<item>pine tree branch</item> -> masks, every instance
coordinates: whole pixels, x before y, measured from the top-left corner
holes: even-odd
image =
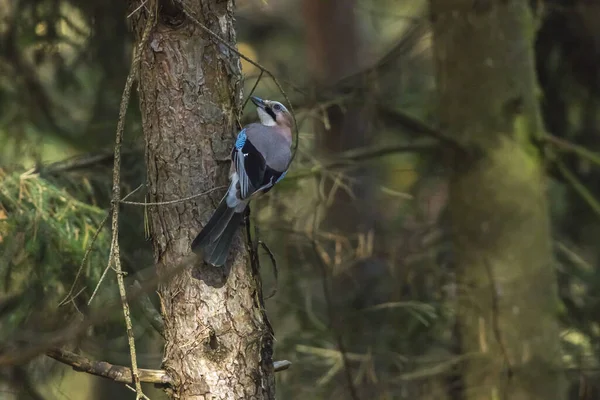
[[[74,370],[105,378],[110,379],[116,382],[129,384],[133,382],[131,367],[116,365],[103,361],[91,360],[83,356],[61,348],[53,348],[46,352],[47,356],[61,363],[72,367]],[[139,369],[139,378],[141,382],[165,385],[171,384],[172,380],[165,370],[143,369]],[[274,371],[278,372],[289,369],[292,364],[289,360],[282,360],[273,362]]]
[[[85,357],[69,351],[59,348],[53,348],[46,352],[47,356],[62,363],[70,366],[75,370],[110,379],[116,382],[125,383],[133,383],[133,377],[131,368],[124,366],[114,365],[104,361],[91,360]],[[165,385],[171,383],[171,378],[164,370],[138,369],[139,381],[148,383],[161,384]]]

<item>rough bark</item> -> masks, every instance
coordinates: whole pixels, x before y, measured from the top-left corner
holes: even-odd
[[[535,92],[536,88],[532,51],[534,28],[526,0],[430,0],[434,38],[434,48],[440,104],[440,117],[442,129],[461,143],[467,153],[450,157],[452,172],[449,201],[458,282],[461,296],[457,308],[462,350],[466,357],[463,370],[466,399],[564,399],[566,386],[560,363],[559,332],[556,314],[558,305],[543,167],[538,149],[534,144],[543,132]]]
[[[164,2],[142,58],[139,92],[146,149],[149,201],[157,202],[187,197],[226,183],[229,166],[229,154],[241,101],[241,74],[238,56],[210,36],[177,7],[179,3]],[[161,283],[159,288],[165,324],[165,345],[163,367],[175,381],[169,391],[173,399],[274,399],[274,380],[272,362],[272,334],[261,305],[260,282],[248,263],[248,259],[239,234],[225,268],[216,268],[205,265],[198,259],[195,266]],[[165,277],[190,254],[190,243],[210,216],[223,192],[193,200],[167,206],[149,207],[150,223],[159,276]],[[236,38],[233,24],[233,1],[204,0],[182,2],[186,11],[234,47]],[[144,21],[138,21],[136,31],[138,41]]]

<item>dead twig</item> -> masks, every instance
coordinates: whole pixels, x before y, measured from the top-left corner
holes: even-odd
[[[559,171],[564,178],[584,201],[585,201],[596,214],[600,216],[600,201],[596,199],[594,195],[577,177],[566,165],[562,160],[558,159],[556,161],[556,165]]]
[[[127,78],[121,101],[116,133],[114,153],[113,181],[112,194],[112,237],[111,250],[109,255],[108,266],[112,265],[116,273],[119,290],[123,311],[129,347],[132,369],[132,379],[135,387],[136,395],[136,400],[145,398],[141,386],[136,354],[134,334],[130,314],[120,257],[119,236],[119,203],[121,200],[120,175],[121,157],[121,147],[123,138],[124,126],[132,88],[139,71],[142,52],[147,41],[154,22],[153,16],[148,12],[142,38],[135,50],[129,74]],[[101,281],[97,284],[100,285]]]
[[[196,18],[195,18],[182,1],[180,2],[183,12],[187,17],[210,36],[218,41],[241,58],[248,62],[269,76],[278,89],[287,104],[295,126],[295,140],[292,157],[289,164],[293,161],[297,152],[299,140],[299,130],[293,106],[291,102],[279,81],[272,72],[257,62],[239,52],[235,47],[230,44],[203,24]]]
[[[103,361],[91,360],[83,356],[61,348],[56,347],[51,349],[46,352],[47,356],[61,363],[72,367],[74,370],[109,379],[117,382],[129,384],[133,383],[133,377],[131,368],[124,366],[116,365]],[[141,382],[163,385],[168,385],[172,383],[172,380],[165,370],[143,369],[139,369],[139,377]],[[292,364],[289,360],[273,361],[274,372],[278,372],[289,369]]]
[[[139,300],[134,304],[137,304],[139,309],[154,329],[164,338],[164,321],[162,317],[159,312],[151,301],[147,294],[140,296]],[[130,287],[134,289],[139,292],[141,289],[140,283],[136,280],[134,280]]]
[[[341,354],[341,358],[350,396],[354,400],[360,400],[353,381],[348,358],[341,330],[338,325],[335,311],[332,300],[329,283],[328,264],[326,260],[328,255],[319,245],[316,239],[318,228],[318,209],[324,200],[322,192],[318,190],[319,195],[318,202],[315,207],[315,211],[313,219],[312,232],[310,240],[315,256],[318,261],[322,277],[322,282],[323,290],[330,327],[336,339],[338,349]]]
[[[258,255],[258,239],[259,235],[257,226],[255,224],[255,241],[253,241],[251,231],[251,208],[248,206],[245,213],[244,220],[246,231],[247,240],[246,243],[250,258],[250,265],[253,279],[257,289],[254,294],[256,303],[257,303],[264,322],[266,326],[266,330],[261,334],[260,341],[260,350],[262,355],[263,348],[269,346],[274,337],[274,332],[271,324],[268,318],[264,301],[265,299],[262,286],[262,280],[260,274],[260,261]],[[266,360],[260,363],[264,365]]]
[[[123,203],[126,199],[130,197],[141,189],[141,188],[145,186],[145,185],[146,184],[142,183],[132,191],[130,192],[121,199],[120,203],[123,204]]]
[[[261,70],[261,71],[249,94],[248,95],[242,106],[242,110],[244,109],[251,97],[255,91],[258,85],[264,74],[264,70]]]
[[[104,226],[107,222],[110,215],[110,211],[101,222],[94,234],[84,254],[84,256],[81,262],[75,278],[73,282],[69,291],[65,297],[59,304],[60,307],[68,302],[72,302],[76,296],[72,296],[75,286],[86,263],[93,249],[94,244],[98,237]]]
[[[47,356],[62,363],[70,366],[75,370],[106,378],[121,383],[133,383],[133,376],[131,368],[124,366],[114,365],[104,361],[99,361],[91,360],[85,357],[61,348],[53,348],[46,352]],[[139,381],[148,383],[161,384],[165,385],[171,383],[171,377],[163,370],[138,369]]]
[[[105,153],[99,154],[95,153],[86,155],[73,157],[72,158],[56,162],[39,169],[39,172],[54,174],[68,172],[75,170],[91,167],[105,162],[109,162],[113,157],[114,153]]]
[[[42,336],[38,333],[30,337],[22,335],[12,341],[3,343],[3,347],[0,353],[0,367],[25,363],[55,347],[61,346],[79,338],[88,332],[89,328],[98,324],[104,324],[111,316],[117,307],[121,307],[120,302],[111,302],[85,316],[82,320],[76,320],[59,330]],[[160,283],[166,282],[183,271],[184,269],[193,267],[198,261],[197,256],[193,253],[185,257],[174,267],[160,277],[155,277],[141,283],[139,290],[134,289],[128,295],[129,301],[135,301],[139,298],[155,288]],[[40,268],[45,267],[41,264]]]
[[[299,179],[312,176],[319,173],[346,166],[351,166],[358,162],[372,159],[398,153],[416,153],[438,151],[441,147],[436,144],[400,144],[398,145],[392,145],[368,147],[355,149],[341,153],[333,160],[322,164],[318,163],[306,170],[302,170],[286,175],[286,181],[293,179]]]
[[[600,166],[600,154],[599,154],[584,147],[547,133],[544,137],[545,141],[551,144],[556,148],[561,151],[565,151],[573,153],[580,157]]]
[[[136,202],[120,200],[120,204],[123,204],[139,206],[159,206],[176,204],[184,202],[195,199],[199,197],[204,196],[216,191],[227,188],[227,186],[219,186],[210,189],[201,193],[190,196],[183,198],[169,201],[157,202]],[[133,193],[133,192],[126,196],[127,197]]]
[[[274,278],[275,278],[275,284],[271,292],[268,296],[265,297],[265,300],[267,300],[273,297],[274,297],[277,292],[278,288],[278,272],[277,263],[275,257],[273,253],[267,245],[263,241],[259,240],[258,241],[258,245],[260,245],[265,251],[268,255],[272,265]]]
[[[148,0],[145,0],[141,1],[139,6],[130,13],[127,17],[127,19],[131,18],[133,15],[143,7],[144,7],[147,1]]]

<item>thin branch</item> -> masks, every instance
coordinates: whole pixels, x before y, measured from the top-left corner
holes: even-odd
[[[75,370],[110,379],[116,382],[125,383],[133,383],[133,377],[131,368],[124,366],[114,365],[104,361],[96,361],[66,350],[59,348],[53,348],[46,352],[47,356],[62,363],[70,366]],[[166,385],[171,383],[171,377],[163,370],[139,369],[139,381],[149,383]]]
[[[53,348],[46,352],[47,356],[78,371],[112,380],[116,382],[129,384],[133,382],[132,370],[129,367],[116,365],[103,361],[91,360],[85,357],[67,350],[59,348]],[[143,369],[139,369],[139,377],[141,382],[163,385],[168,385],[172,383],[172,380],[165,370]],[[289,360],[273,361],[273,366],[275,373],[289,369],[292,364]]]
[[[355,149],[339,154],[335,160],[325,163],[316,165],[306,170],[301,170],[287,175],[285,180],[295,179],[299,179],[312,176],[323,171],[334,169],[346,166],[351,163],[368,160],[375,158],[399,153],[410,152],[426,152],[439,150],[439,145],[435,144],[400,144],[398,145],[390,145],[370,147]]]
[[[584,147],[570,142],[563,139],[547,133],[544,137],[545,140],[553,145],[559,149],[571,152],[599,166],[600,166],[600,155],[595,152],[589,150]]]
[[[255,245],[252,238],[251,229],[251,208],[247,206],[244,217],[244,222],[246,233],[246,249],[248,252],[250,257],[250,261],[253,269],[254,270],[258,271],[259,267],[257,264],[257,258],[256,252],[258,245]],[[259,236],[258,235],[257,227],[255,225],[255,236]]]
[[[224,39],[215,33],[193,16],[182,1],[180,1],[181,6],[184,14],[210,36],[221,43],[241,58],[248,62],[268,75],[276,86],[287,104],[294,123],[295,131],[295,140],[292,157],[290,161],[290,165],[296,155],[299,141],[299,128],[296,119],[295,113],[291,102],[279,81],[272,72],[257,62],[241,53]]]
[[[216,191],[227,188],[229,186],[219,186],[210,189],[204,192],[183,198],[169,201],[157,202],[139,202],[125,201],[121,200],[119,203],[123,204],[139,206],[155,206],[170,205],[184,202],[195,199],[199,197],[204,196]]]
[[[271,292],[268,296],[265,297],[265,300],[267,300],[273,297],[274,297],[277,292],[278,288],[278,270],[277,263],[275,257],[273,253],[267,245],[263,241],[259,240],[258,241],[258,245],[260,245],[267,253],[271,262],[273,270],[273,274],[275,279],[275,284]]]
[[[95,297],[108,272],[109,269],[111,268],[111,264],[110,260],[113,256],[114,252],[114,241],[111,241],[111,245],[109,253],[109,261],[106,266],[95,287],[88,301],[88,305],[90,305]]]
[[[574,173],[570,171],[564,163],[560,160],[556,160],[556,164],[559,171],[565,179],[573,188],[580,196],[592,209],[600,217],[600,203],[595,197],[591,191],[581,182],[579,180]]]
[[[408,152],[434,151],[440,148],[438,144],[404,144],[392,145],[386,144],[388,145],[353,149],[343,152],[340,156],[344,162],[350,162],[361,161],[397,153]]]
[[[260,274],[260,261],[258,255],[258,244],[259,236],[258,227],[255,223],[255,241],[253,241],[251,233],[251,207],[247,206],[244,217],[244,221],[246,230],[246,245],[250,258],[250,264],[252,276],[256,289],[254,293],[255,300],[259,311],[261,315],[266,328],[261,335],[260,343],[261,353],[264,346],[272,346],[272,340],[274,337],[274,331],[266,313],[265,298],[263,293],[262,280]],[[261,363],[261,368],[264,369],[267,360],[263,360]]]
[[[123,204],[126,199],[130,197],[138,191],[143,187],[146,185],[143,183],[142,183],[132,191],[130,192],[126,195],[120,200],[120,203]]]
[[[79,156],[53,163],[42,168],[43,172],[50,173],[60,173],[85,168],[110,161],[114,157],[114,153],[105,153],[101,154],[95,154]]]
[[[138,75],[140,67],[141,56],[148,39],[151,30],[153,26],[154,19],[151,13],[146,15],[146,22],[141,40],[135,50],[129,74],[127,78],[121,101],[116,133],[114,153],[113,181],[112,194],[112,236],[111,251],[109,255],[108,265],[112,265],[116,273],[119,290],[123,311],[131,359],[133,381],[136,391],[136,399],[139,400],[145,398],[141,386],[136,354],[134,333],[130,315],[130,312],[120,259],[119,234],[119,207],[118,205],[121,200],[120,176],[121,158],[121,147],[123,138],[124,126],[131,93],[132,86]]]
[[[140,296],[139,301],[135,302],[139,309],[154,329],[164,338],[164,321],[162,317],[159,312],[153,304],[147,294],[146,292],[144,295]],[[131,285],[134,290],[140,291],[141,287],[140,283],[135,279]]]
[[[26,336],[22,335],[9,342],[5,340],[3,344],[3,351],[0,351],[0,367],[24,363],[46,352],[53,347],[61,346],[68,342],[75,340],[88,332],[90,327],[100,324],[104,324],[108,318],[110,318],[117,307],[121,307],[120,302],[112,302],[96,310],[90,316],[84,316],[83,320],[75,320],[70,324],[55,332],[50,332],[42,337],[38,334],[31,336]],[[198,261],[196,253],[192,253],[182,259],[176,266],[171,268],[165,273],[147,280],[140,284],[141,289],[132,291],[128,295],[129,301],[134,301],[156,287],[160,283],[166,282],[186,269],[192,268]]]
[[[443,143],[456,150],[464,150],[462,146],[456,140],[437,129],[429,125],[423,121],[399,110],[392,109],[381,104],[377,104],[377,109],[378,115],[389,124],[399,125],[405,128],[412,134],[426,136],[435,139],[440,142]]]
[[[354,400],[359,400],[359,396],[354,384],[342,333],[338,326],[336,315],[333,305],[329,285],[328,266],[325,261],[321,256],[319,246],[316,240],[318,227],[318,208],[323,202],[323,196],[321,192],[317,191],[319,194],[318,203],[316,204],[312,227],[312,234],[310,240],[316,257],[319,263],[320,270],[322,275],[322,285],[330,327],[336,339],[338,349],[341,354],[341,358],[350,396]]]
[[[258,85],[264,74],[264,70],[261,70],[261,71],[254,84],[250,92],[247,97],[242,106],[242,110],[244,109],[251,97],[255,91]]]
[[[144,7],[147,1],[148,0],[143,0],[138,7],[131,12],[127,17],[127,19],[131,18],[135,13],[143,7]]]
[[[125,384],[125,387],[131,391],[135,393],[136,391],[137,390],[128,384]],[[142,394],[142,399],[145,400],[151,400],[144,394]]]
[[[73,301],[76,296],[72,296],[75,286],[86,263],[93,249],[94,244],[107,221],[108,221],[110,215],[110,211],[101,222],[94,234],[90,242],[87,247],[86,251],[80,264],[79,268],[69,291],[63,300],[59,303],[59,307],[65,304],[69,301]]]

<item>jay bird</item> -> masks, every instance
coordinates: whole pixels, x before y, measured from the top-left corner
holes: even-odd
[[[205,262],[218,267],[223,266],[227,259],[232,241],[243,219],[244,212],[249,201],[267,192],[277,183],[284,178],[292,158],[291,148],[293,119],[287,108],[277,101],[264,100],[252,95],[251,100],[256,105],[260,123],[253,123],[246,126],[238,133],[231,155],[230,187],[207,223],[191,244],[191,249],[198,254],[202,254]]]

